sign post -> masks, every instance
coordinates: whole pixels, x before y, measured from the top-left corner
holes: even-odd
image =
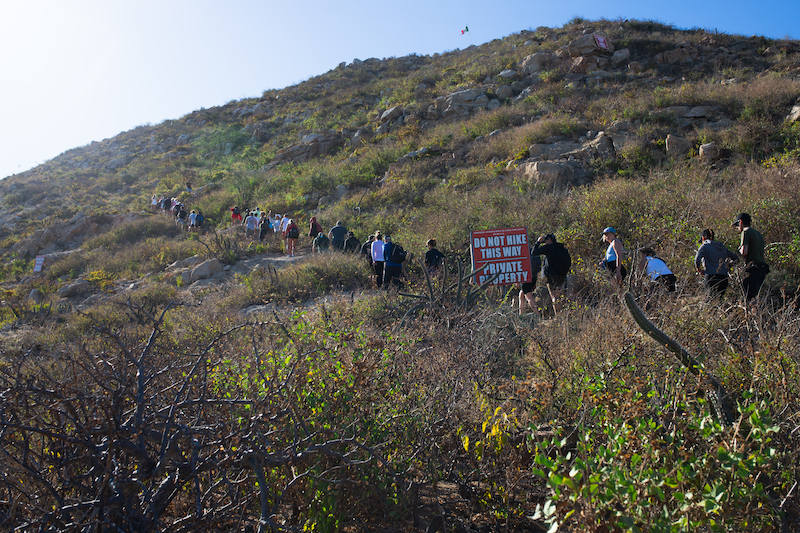
[[[486,265],[482,271],[475,275],[475,283],[481,284],[492,277],[498,275],[490,284],[495,285],[504,285],[516,283],[529,283],[532,279],[532,271],[530,261],[530,255],[527,230],[523,227],[501,229],[472,231],[470,242],[473,271]]]
[[[34,268],[34,272],[41,272],[42,270],[45,257],[44,255],[37,255],[35,259]]]

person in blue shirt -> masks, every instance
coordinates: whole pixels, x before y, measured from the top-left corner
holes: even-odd
[[[399,263],[391,261],[392,249],[395,245],[392,241],[390,235],[385,235],[384,240],[383,253],[384,257],[383,288],[388,290],[390,285],[390,284],[394,284],[399,290],[404,286],[400,279],[402,276],[402,265]]]

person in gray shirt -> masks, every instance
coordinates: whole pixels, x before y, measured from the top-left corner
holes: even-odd
[[[736,254],[728,249],[721,243],[714,240],[714,232],[710,229],[703,229],[700,241],[701,245],[696,252],[695,265],[698,273],[705,276],[705,287],[715,296],[721,296],[728,288],[730,264],[737,262],[739,258]]]

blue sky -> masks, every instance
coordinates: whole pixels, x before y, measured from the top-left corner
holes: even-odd
[[[771,0],[753,1],[675,0],[668,2],[563,0],[559,2],[519,1],[480,2],[473,0],[342,1],[191,0],[6,0],[0,3],[0,178],[26,170],[69,149],[107,138],[140,125],[178,118],[194,110],[261,94],[265,89],[285,87],[330,70],[342,61],[447,52],[541,26],[561,27],[573,17],[654,20],[684,29],[700,28],[732,34],[800,38],[800,2]],[[470,32],[461,36],[463,27],[469,26]]]

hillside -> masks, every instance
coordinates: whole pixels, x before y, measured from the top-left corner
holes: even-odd
[[[800,43],[676,28],[650,21],[574,20],[561,28],[526,30],[483,45],[429,56],[355,60],[299,84],[132,130],[64,153],[36,168],[0,181],[0,278],[4,292],[0,316],[0,451],[0,525],[43,530],[250,530],[541,531],[556,523],[573,530],[800,530],[798,480],[800,361],[797,312],[800,255]],[[545,286],[536,290],[539,314],[519,317],[511,287],[480,290],[466,283],[470,231],[520,226],[535,236],[554,232],[573,254],[567,299],[554,311]],[[416,255],[406,263],[406,295],[376,291],[365,259],[341,254],[312,254],[303,230],[297,257],[287,258],[277,237],[251,243],[229,220],[232,205],[289,213],[305,230],[312,215],[327,229],[340,219],[362,241],[379,229]],[[709,300],[695,272],[694,254],[704,227],[733,251],[740,241],[731,221],[745,211],[765,238],[770,273],[758,299],[748,304],[742,298],[738,268],[723,299]],[[652,246],[679,278],[676,295],[655,290],[637,274],[619,288],[597,266],[605,250],[601,232],[609,225],[618,229],[632,269],[638,248]],[[187,234],[149,208],[152,195],[177,198],[206,216],[205,234]],[[446,256],[446,279],[427,280],[419,260],[433,236]],[[32,273],[36,255],[45,255],[43,273]]]

